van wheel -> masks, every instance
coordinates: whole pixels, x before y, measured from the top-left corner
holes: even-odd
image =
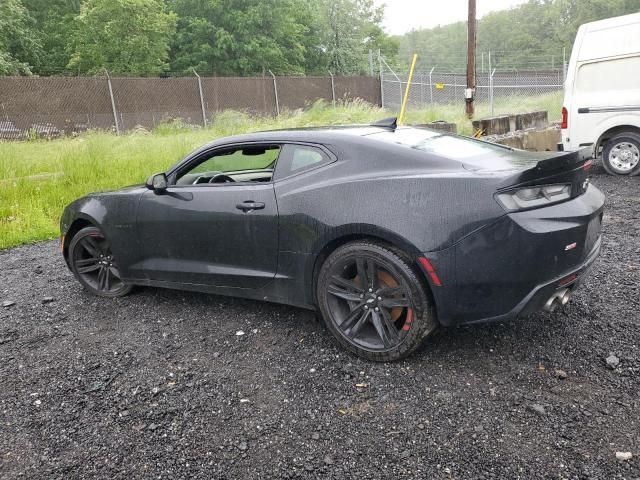
[[[614,175],[636,175],[640,174],[640,135],[632,132],[622,132],[609,139],[605,145],[602,154],[603,166],[608,173]]]

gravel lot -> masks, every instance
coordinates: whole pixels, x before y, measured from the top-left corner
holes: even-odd
[[[356,478],[557,478],[632,479],[640,477],[640,178],[612,178],[597,167],[592,181],[607,194],[603,253],[588,281],[567,307],[553,315],[541,313],[512,323],[474,326],[440,331],[419,353],[398,364],[370,364],[342,352],[310,312],[284,306],[198,294],[146,288],[115,302],[87,295],[66,269],[53,241],[0,252],[0,302],[16,302],[0,309],[0,478],[8,478]],[[617,460],[615,452],[632,452],[631,460]]]

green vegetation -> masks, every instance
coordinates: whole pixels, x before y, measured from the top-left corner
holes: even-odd
[[[90,132],[75,138],[65,138],[51,141],[39,140],[27,142],[0,142],[0,249],[34,241],[55,238],[58,234],[58,221],[63,208],[74,199],[93,191],[104,191],[142,182],[152,173],[164,170],[195,148],[218,137],[267,129],[346,124],[364,124],[395,114],[361,102],[332,106],[319,102],[304,112],[286,112],[278,118],[252,117],[244,113],[229,111],[218,114],[207,129],[195,128],[178,121],[163,125],[152,132],[135,132],[117,137],[110,133]],[[471,134],[471,126],[461,106],[439,106],[433,109],[408,111],[406,123],[426,123],[436,120],[456,121],[460,133]],[[561,93],[526,99],[496,99],[495,113],[521,112],[545,106],[553,119],[557,119],[560,111]],[[478,115],[488,114],[488,106],[479,103],[477,107]]]
[[[588,22],[638,12],[640,8],[639,0],[530,0],[526,3],[511,9],[492,12],[478,20],[477,39],[477,53],[492,51],[492,66],[500,69],[549,68],[553,65],[557,68],[562,65],[562,48],[566,48],[567,62],[579,25]],[[412,31],[400,37],[400,61],[407,65],[414,51],[419,54],[419,68],[427,71],[433,66],[437,66],[439,71],[466,70],[467,22],[458,22],[433,28]]]
[[[374,0],[0,0],[0,75],[22,75],[93,74],[104,69],[115,75],[157,75],[163,72],[192,75],[193,67],[201,74],[234,75],[261,75],[270,70],[277,74],[326,74],[328,69],[337,74],[357,74],[369,71],[368,51],[379,49],[392,60],[398,52],[398,42],[385,34],[381,27],[383,8],[374,6]]]

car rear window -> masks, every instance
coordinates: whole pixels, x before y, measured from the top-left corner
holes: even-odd
[[[371,136],[381,140],[397,144],[436,155],[459,160],[473,157],[477,157],[498,152],[505,153],[505,147],[484,142],[469,138],[444,134],[431,130],[412,128],[400,128],[393,131],[377,133]]]

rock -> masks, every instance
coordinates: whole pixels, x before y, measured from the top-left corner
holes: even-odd
[[[618,357],[612,354],[605,359],[608,368],[612,370],[616,368],[619,365],[620,361]]]
[[[408,458],[411,454],[412,453],[408,450],[405,450],[400,454],[401,458],[405,459]]]
[[[538,404],[533,404],[529,406],[529,408],[531,411],[540,415],[546,415],[546,411],[544,407],[542,405]]]
[[[626,461],[631,460],[633,456],[631,452],[617,452],[615,453],[616,459],[617,459],[621,461]]]
[[[246,451],[248,448],[248,447],[247,443],[243,441],[238,444],[237,448],[242,451]]]
[[[2,306],[6,308],[15,305],[15,302],[8,300],[7,301],[3,301]]]
[[[311,437],[312,437],[313,440],[318,440],[320,439],[320,435],[317,433],[313,433]]]
[[[241,336],[245,335],[245,332],[241,330],[239,330],[234,334],[237,336]]]
[[[423,430],[425,428],[423,424],[418,424],[417,427],[418,429]]]
[[[560,379],[565,379],[569,376],[567,374],[564,370],[558,369],[556,369],[555,372],[556,377]]]
[[[54,297],[48,296],[46,296],[42,298],[42,303],[45,304],[53,302],[55,300]]]
[[[214,358],[218,358],[220,356],[220,352],[214,352],[213,355]]]
[[[152,423],[146,428],[151,431],[155,431],[158,427],[159,429],[159,425],[155,424],[156,423]]]
[[[326,454],[323,460],[326,465],[332,465],[336,462],[335,461],[333,456],[328,454],[327,456]]]
[[[315,373],[316,371],[316,369],[314,368],[312,368],[310,369],[309,370],[310,373]]]

